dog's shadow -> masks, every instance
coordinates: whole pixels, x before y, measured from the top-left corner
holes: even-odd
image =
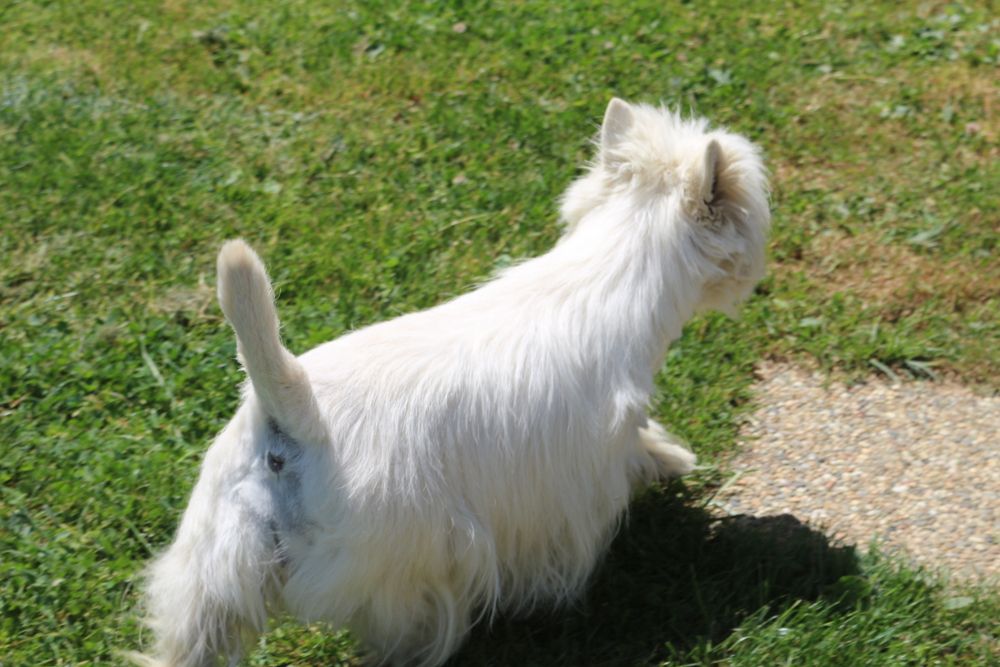
[[[678,485],[648,491],[633,503],[627,520],[592,582],[587,594],[569,609],[536,612],[524,618],[499,618],[491,625],[481,624],[447,666],[605,666],[658,664],[671,655],[682,655],[699,643],[719,643],[751,613],[776,614],[796,601],[833,595],[860,570],[854,548],[832,544],[829,538],[788,515],[761,518],[740,516],[719,519],[700,507]]]

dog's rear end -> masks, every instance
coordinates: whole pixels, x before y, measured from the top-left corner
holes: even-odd
[[[282,537],[279,527],[294,525],[296,478],[282,469],[295,448],[319,446],[325,442],[324,428],[305,369],[282,344],[272,290],[262,262],[243,241],[230,241],[222,247],[218,259],[218,295],[223,311],[236,332],[239,355],[250,379],[249,398],[210,449],[173,544],[148,568],[146,594],[147,623],[156,636],[153,656],[129,655],[135,662],[151,667],[197,667],[216,664],[219,654],[234,662],[265,628],[269,611],[280,604]]]
[[[153,656],[131,655],[137,663],[151,667],[198,667],[216,664],[220,653],[235,662],[265,628],[269,610],[276,598],[277,587],[273,539],[265,523],[254,519],[238,497],[218,497],[209,483],[200,481],[193,494],[174,542],[149,568],[146,590],[146,622],[156,636]],[[227,429],[216,441],[235,440],[238,429]]]

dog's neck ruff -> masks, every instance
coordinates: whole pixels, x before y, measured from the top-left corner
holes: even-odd
[[[688,241],[679,225],[664,224],[664,212],[656,208],[680,209],[680,196],[655,203],[624,205],[613,201],[596,209],[584,217],[573,232],[562,239],[550,253],[539,260],[556,281],[563,280],[574,293],[566,305],[582,306],[588,317],[585,333],[597,341],[611,341],[620,353],[626,353],[639,365],[638,372],[647,373],[661,364],[668,344],[679,336],[684,323],[693,315],[698,291],[690,274],[692,267],[685,257]]]
[[[680,335],[684,322],[692,316],[697,292],[683,253],[688,241],[679,230],[663,224],[664,212],[635,206],[619,211],[612,203],[593,210],[548,253],[507,270],[491,283],[457,301],[475,300],[477,316],[494,323],[501,332],[513,325],[538,334],[526,337],[533,346],[574,349],[573,363],[582,367],[587,377],[612,395],[623,394],[621,409],[642,410],[651,392],[653,373],[662,365],[668,344]],[[654,204],[659,206],[680,207],[679,197]],[[565,356],[565,349],[554,352],[552,356]]]

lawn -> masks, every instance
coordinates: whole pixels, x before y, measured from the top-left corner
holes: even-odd
[[[765,149],[773,178],[772,270],[737,321],[713,315],[691,322],[659,375],[655,412],[712,464],[733,448],[741,418],[750,408],[754,363],[772,357],[812,365],[849,380],[880,372],[930,381],[946,375],[991,393],[1000,390],[1000,162],[997,103],[1000,22],[990,3],[698,2],[437,3],[104,1],[14,2],[0,8],[0,665],[108,664],[141,642],[135,592],[143,562],[170,540],[206,447],[239,401],[234,339],[214,301],[214,257],[223,239],[242,235],[272,266],[287,345],[296,352],[368,323],[429,306],[462,292],[512,261],[546,251],[557,239],[556,199],[591,153],[590,138],[611,95],[691,109],[752,138]],[[706,509],[725,472],[711,469],[686,483],[652,490],[639,499],[587,597],[571,609],[506,620],[476,631],[454,665],[978,665],[1000,663],[1000,592],[951,586],[943,576],[840,544],[795,520],[745,517],[716,521]],[[361,654],[347,634],[280,623],[248,661],[250,665],[354,665]]]

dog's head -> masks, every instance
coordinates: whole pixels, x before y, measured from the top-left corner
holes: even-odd
[[[633,105],[616,98],[608,105],[597,142],[597,155],[588,172],[571,185],[562,200],[561,212],[569,236],[595,216],[590,215],[610,206],[623,213],[622,224],[648,224],[651,232],[661,239],[668,239],[692,280],[700,286],[701,296],[696,307],[700,310],[714,309],[727,311],[747,297],[764,272],[766,237],[770,222],[767,177],[759,149],[743,137],[719,129],[711,130],[704,119],[686,119],[671,110],[641,104]]]

